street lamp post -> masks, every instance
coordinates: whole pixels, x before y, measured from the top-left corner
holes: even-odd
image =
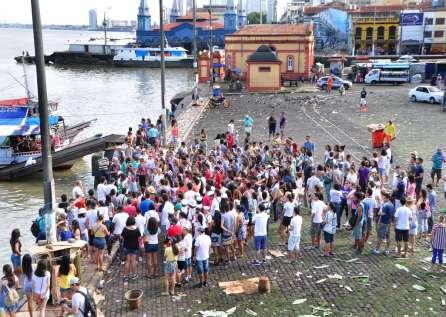
[[[36,73],[37,77],[38,99],[38,104],[40,125],[41,145],[41,151],[43,174],[43,182],[44,204],[43,209],[45,214],[46,224],[46,238],[49,243],[56,241],[56,235],[54,207],[55,201],[54,181],[53,177],[51,145],[49,132],[48,111],[48,103],[46,85],[45,65],[44,60],[42,37],[42,28],[41,24],[39,0],[31,0],[33,27],[35,54]]]
[[[193,39],[192,37],[193,45],[193,55],[194,61],[193,59],[194,75],[194,89],[196,86],[198,81],[198,77],[197,58],[197,45],[196,22],[196,0],[193,0]]]
[[[163,10],[163,0],[159,0],[159,5],[160,27],[160,58],[161,80],[161,95],[162,117],[162,129],[161,133],[164,146],[167,142],[166,137],[166,117],[165,94],[165,41],[164,26],[163,15],[164,17]]]
[[[213,77],[213,43],[212,16],[212,0],[210,0],[209,3],[209,7],[208,11],[209,15],[209,31],[210,36],[209,40],[210,64],[210,87],[211,85],[212,87],[214,78]]]

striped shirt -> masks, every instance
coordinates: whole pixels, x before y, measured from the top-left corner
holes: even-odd
[[[432,247],[435,249],[441,249],[441,250],[445,249],[446,243],[446,226],[444,225],[435,224],[433,227],[432,232],[433,239],[432,242]]]

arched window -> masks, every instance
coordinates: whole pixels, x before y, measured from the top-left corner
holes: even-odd
[[[361,38],[362,28],[360,27],[356,27],[355,32],[355,39],[360,40]]]
[[[396,27],[394,26],[390,26],[389,29],[389,39],[394,40],[396,39]]]
[[[384,39],[384,35],[385,29],[383,26],[379,26],[381,27],[378,27],[377,32],[377,38],[378,40],[382,40]]]
[[[287,56],[287,71],[289,72],[293,72],[294,70],[294,56]]]
[[[366,40],[372,40],[373,38],[373,31],[374,31],[372,27],[368,27],[366,30]]]

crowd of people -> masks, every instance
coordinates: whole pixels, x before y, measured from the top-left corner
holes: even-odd
[[[142,120],[136,132],[130,127],[124,145],[115,149],[111,158],[104,158],[102,172],[96,190],[85,191],[80,180],[74,184],[71,199],[62,194],[57,222],[57,235],[60,240],[77,239],[87,241],[88,245],[85,255],[100,271],[104,270],[104,254],[110,254],[116,242],[125,263],[122,277],[126,283],[138,278],[157,278],[162,270],[164,274],[164,295],[173,295],[176,288],[195,280],[195,287],[207,287],[210,265],[226,265],[246,255],[245,248],[248,243],[252,243],[256,252],[251,264],[256,266],[268,263],[267,250],[273,223],[278,222],[280,243],[287,248],[289,261],[294,261],[301,256],[300,240],[308,234],[301,232],[306,220],[309,224],[312,249],[320,249],[322,237],[324,242],[321,256],[330,257],[335,253],[336,233],[340,230],[351,230],[353,252],[362,253],[368,244],[372,242],[368,251],[376,255],[393,253],[392,243],[396,243],[396,257],[405,257],[416,252],[416,239],[428,239],[432,248],[432,268],[438,260],[442,264],[446,238],[446,219],[440,212],[437,194],[438,186],[445,157],[440,148],[433,154],[432,180],[427,185],[422,158],[416,153],[411,153],[408,163],[394,161],[389,140],[382,150],[356,161],[344,145],[325,145],[324,157],[314,158],[316,146],[308,134],[300,146],[297,140],[286,136],[286,113],[281,113],[278,120],[274,109],[267,121],[270,142],[253,141],[254,120],[248,115],[243,119],[244,138],[242,142],[232,119],[228,124],[227,130],[217,136],[212,146],[208,146],[208,138],[205,129],[189,146],[174,136],[169,147],[161,147],[160,132],[157,127]],[[17,285],[16,275],[25,274],[29,278],[28,257],[21,255],[20,233],[14,230],[11,236],[12,266],[6,265],[3,270],[9,289]],[[41,263],[25,288],[32,294],[41,294],[44,300],[47,296],[46,288],[34,280],[48,275]],[[73,286],[79,286],[69,261],[65,259],[64,269],[59,271],[62,282],[59,289],[64,293]],[[44,217],[39,217],[37,239],[44,239]],[[137,261],[144,262],[144,276],[137,276]],[[310,219],[301,217],[305,210],[310,210]]]

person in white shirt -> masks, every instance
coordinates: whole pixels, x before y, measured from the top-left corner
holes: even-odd
[[[312,222],[311,226],[311,230],[312,246],[315,248],[319,248],[320,244],[321,230],[323,219],[323,214],[326,208],[327,207],[323,201],[323,196],[321,192],[317,192],[312,195],[311,212],[311,218]]]
[[[162,199],[164,203],[164,205],[161,214],[161,230],[164,237],[168,236],[167,235],[167,230],[170,225],[169,216],[170,214],[174,214],[175,213],[175,209],[173,204],[169,201],[168,196],[167,194],[163,194]]]
[[[67,313],[75,317],[84,317],[86,296],[88,294],[88,290],[84,287],[80,285],[80,280],[76,277],[72,277],[70,280],[70,288],[73,294],[71,301],[71,305],[68,305],[70,301],[65,298],[62,302],[62,317]]]
[[[93,228],[95,225],[97,221],[97,217],[98,211],[96,208],[96,202],[92,199],[87,206],[86,223],[88,230],[88,251],[90,258],[93,264],[95,257],[95,248],[93,242],[94,236],[93,232]]]
[[[79,180],[74,183],[74,186],[72,190],[72,195],[74,199],[75,199],[79,197],[84,197],[83,189],[82,184],[83,183]]]
[[[33,274],[32,279],[32,291],[34,300],[40,310],[40,317],[46,317],[45,309],[46,311],[46,306],[50,296],[50,285],[51,275],[47,267],[47,260],[43,259],[38,261],[36,269]]]
[[[400,256],[406,257],[408,249],[410,223],[412,219],[412,213],[411,209],[406,206],[406,198],[403,196],[400,200],[401,206],[396,211],[394,216],[395,220],[395,236],[397,243],[397,256]],[[401,241],[405,242],[404,243],[404,253],[401,255]]]
[[[111,253],[111,249],[114,243],[120,239],[121,234],[123,230],[126,226],[126,222],[129,216],[128,213],[124,212],[122,206],[118,205],[116,214],[114,216],[112,220],[113,226],[114,224],[114,229],[112,234],[108,242],[108,251],[109,255]]]
[[[192,255],[193,239],[190,230],[185,230],[185,234],[183,240],[184,244],[186,248],[186,272],[185,281],[188,282],[192,277]]]
[[[264,263],[266,261],[267,239],[267,228],[269,216],[266,212],[264,205],[260,205],[258,213],[254,215],[252,221],[254,225],[254,239],[255,247],[257,254],[257,260],[254,261],[255,266],[256,265],[260,264],[260,260],[263,259]]]
[[[98,202],[101,201],[104,203],[105,203],[106,199],[106,195],[108,194],[109,190],[106,179],[104,176],[102,176],[96,190]]]
[[[327,211],[325,214],[323,224],[323,230],[325,246],[324,247],[324,256],[328,256],[333,255],[334,247],[334,236],[336,232],[337,222],[337,216],[335,212],[335,205],[332,203],[330,203]]]
[[[209,256],[211,245],[211,240],[209,236],[205,234],[205,230],[204,226],[199,228],[200,234],[195,241],[196,262],[198,275],[199,275],[200,283],[196,286],[201,287],[207,287],[207,282],[209,267]]]
[[[289,228],[288,249],[288,257],[291,261],[296,260],[299,255],[300,246],[300,242],[302,223],[302,218],[300,215],[300,211],[298,206],[295,206],[293,210],[294,215],[291,220]]]
[[[284,212],[281,224],[280,223],[279,231],[280,237],[283,245],[285,245],[287,240],[286,231],[288,228],[290,224],[292,218],[294,214],[294,196],[292,193],[288,193],[286,199],[287,197],[287,200],[284,204],[283,208]]]

